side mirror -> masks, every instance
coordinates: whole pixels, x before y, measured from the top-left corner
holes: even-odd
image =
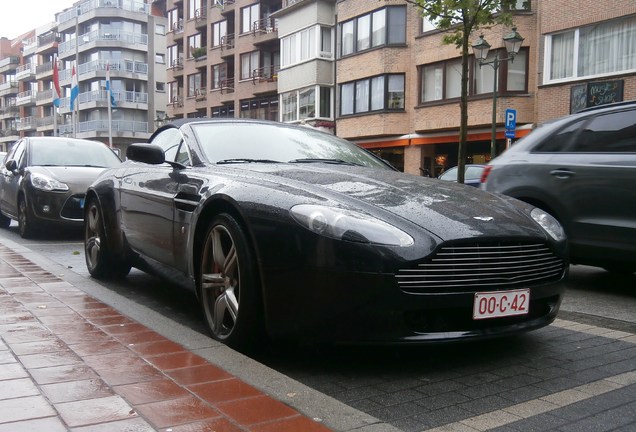
[[[136,143],[131,145],[127,148],[126,155],[127,159],[138,162],[156,165],[165,163],[165,155],[162,149],[158,146],[153,144],[140,143]]]
[[[18,166],[16,161],[12,159],[12,160],[7,161],[5,164],[5,168],[9,171],[15,174],[17,170]]]

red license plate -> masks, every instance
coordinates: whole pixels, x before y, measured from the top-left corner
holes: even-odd
[[[498,292],[481,292],[475,293],[474,299],[473,316],[474,320],[511,316],[523,315],[527,314],[529,309],[530,289],[515,290]]]

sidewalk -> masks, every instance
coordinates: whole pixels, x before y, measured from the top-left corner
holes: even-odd
[[[126,316],[120,312],[28,259],[25,255],[0,242],[0,432],[39,431],[53,432],[62,431],[153,431],[188,432],[201,431],[230,432],[246,431],[259,432],[320,432],[332,430],[320,422],[303,415],[299,411],[250,385],[203,357]]]

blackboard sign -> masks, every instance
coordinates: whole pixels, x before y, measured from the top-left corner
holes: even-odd
[[[624,80],[616,80],[614,81],[592,82],[582,84],[578,84],[571,87],[570,113],[575,113],[585,108],[603,105],[611,103],[623,101],[623,92]]]

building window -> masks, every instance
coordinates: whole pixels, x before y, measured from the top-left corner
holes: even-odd
[[[320,35],[321,39],[320,44],[320,58],[333,58],[333,32],[332,28],[321,26],[320,29]]]
[[[155,34],[160,35],[166,35],[166,26],[163,24],[156,24],[155,27]]]
[[[156,91],[159,92],[165,92],[166,88],[166,84],[163,82],[156,82]]]
[[[228,104],[211,108],[211,118],[234,118],[234,104]]]
[[[180,64],[180,57],[178,47],[178,45],[172,45],[167,48],[167,54],[168,66],[170,67],[174,67]]]
[[[340,85],[340,116],[387,110],[404,110],[405,105],[404,74],[388,74],[367,78]]]
[[[220,64],[214,65],[211,67],[212,71],[212,76],[211,89],[220,89],[223,83],[227,78],[227,63],[222,63]]]
[[[188,19],[192,19],[196,18],[197,10],[201,9],[205,7],[202,3],[203,3],[203,0],[189,0],[188,3]]]
[[[265,97],[241,101],[240,116],[242,118],[247,118],[265,120],[278,121],[278,96],[275,95]]]
[[[623,73],[636,70],[636,14],[625,18],[599,23],[556,34],[547,35],[545,41],[546,51],[544,71],[545,83],[564,81]]]
[[[178,31],[180,28],[180,21],[179,10],[177,9],[173,9],[168,11],[168,20],[169,30],[172,31]]]
[[[165,54],[160,53],[156,53],[155,56],[155,62],[159,64],[165,64]]]
[[[317,30],[320,27],[311,27],[285,37],[281,40],[282,52],[282,67],[286,67],[291,65],[311,59],[316,58],[317,54],[317,48],[319,41],[317,38]]]
[[[192,58],[192,51],[193,49],[202,47],[201,40],[201,34],[199,33],[188,37],[188,58]]]
[[[241,8],[241,33],[247,33],[258,29],[258,22],[260,18],[260,5],[257,3],[247,7]]]
[[[281,101],[282,109],[280,121],[287,122],[291,122],[309,119],[321,118],[326,119],[332,119],[331,110],[331,87],[315,86],[285,93],[281,95]],[[317,107],[321,108],[317,116],[316,111]]]
[[[249,79],[255,76],[255,74],[259,68],[259,51],[254,51],[246,54],[241,54],[240,58],[241,62],[241,79]]]
[[[406,43],[406,8],[403,6],[394,6],[381,9],[368,14],[362,15],[340,24],[341,51],[339,55],[344,56],[367,50],[373,48],[386,45],[400,45]]]
[[[201,89],[203,85],[202,79],[202,75],[201,73],[198,73],[194,74],[188,75],[188,92],[187,96],[190,97],[196,96],[197,90]]]
[[[212,24],[212,46],[214,47],[221,46],[223,38],[227,35],[227,21],[221,21]]]
[[[420,76],[420,93],[419,102],[424,103],[448,99],[455,99],[461,97],[461,59],[457,58],[433,64],[424,65],[419,68]],[[509,92],[522,92],[527,91],[527,65],[528,49],[522,49],[515,57],[514,62],[503,62],[498,69],[498,91]],[[478,63],[472,57],[469,66],[470,75],[469,96],[489,93],[493,92],[494,68],[487,66],[479,67]],[[497,52],[493,51],[489,55],[488,61],[493,60]],[[499,50],[499,57],[502,58],[506,55],[504,50]]]

